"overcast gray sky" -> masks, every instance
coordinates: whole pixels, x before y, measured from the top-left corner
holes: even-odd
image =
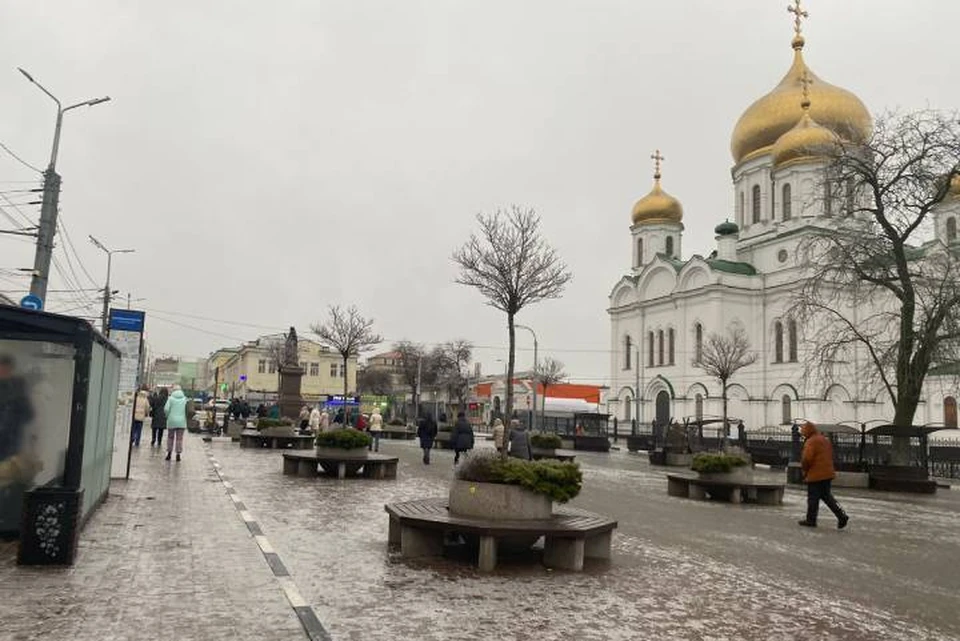
[[[67,114],[58,167],[63,176],[62,215],[83,266],[72,263],[83,288],[102,283],[106,259],[86,238],[92,233],[109,246],[138,250],[114,260],[114,286],[146,299],[149,339],[156,352],[200,356],[219,346],[294,324],[302,334],[333,303],[356,304],[387,338],[433,342],[465,336],[475,342],[486,372],[503,366],[506,321],[474,291],[455,284],[450,254],[475,227],[475,213],[513,202],[534,206],[542,215],[544,233],[570,265],[575,277],[563,298],[523,310],[520,320],[538,330],[542,351],[563,360],[574,379],[598,383],[608,376],[607,294],[630,263],[630,207],[651,188],[651,151],[659,147],[666,157],[663,186],[685,204],[684,255],[711,251],[714,226],[731,213],[729,136],[742,110],[776,84],[790,65],[792,26],[786,0],[525,0],[283,1],[9,0],[0,9],[0,141],[39,168],[47,163],[55,113],[51,102],[15,70],[22,65],[66,103],[109,93],[113,102]],[[960,3],[937,0],[808,0],[806,61],[823,79],[852,90],[876,113],[888,108],[956,108],[960,103],[955,43]],[[15,191],[36,175],[0,150],[0,190],[16,204],[34,199]],[[0,235],[0,269],[32,265],[30,242]],[[27,288],[28,281],[0,271],[0,291]],[[74,294],[51,295],[52,310],[74,308]],[[61,236],[57,252],[64,271],[72,277]],[[217,323],[185,315],[231,320],[252,326]],[[68,288],[55,272],[51,289]],[[521,351],[518,365],[528,365],[533,355]],[[20,206],[35,221],[38,207]],[[5,212],[20,216],[0,197]]]

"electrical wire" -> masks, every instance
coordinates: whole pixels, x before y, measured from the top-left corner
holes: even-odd
[[[71,238],[61,211],[59,218],[59,227],[62,231],[67,245],[74,255],[81,270],[93,286],[96,288],[99,284],[91,275],[83,263],[79,255]]]
[[[2,142],[0,142],[0,147],[5,151],[12,157],[23,165],[32,170],[38,173],[43,174],[42,170],[41,170],[24,160],[18,155],[14,152]]]
[[[20,208],[17,204],[12,202],[4,193],[0,193],[0,198],[7,202],[10,207],[20,214],[22,218],[26,221],[27,226],[34,226],[33,222],[30,219]],[[20,224],[21,228],[24,226]]]

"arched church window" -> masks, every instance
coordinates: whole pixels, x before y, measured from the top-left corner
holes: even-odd
[[[774,363],[783,363],[784,348],[784,335],[783,326],[780,321],[776,321],[774,325]]]
[[[654,362],[654,334],[651,330],[648,334],[648,366],[653,368]]]
[[[664,334],[663,330],[658,330],[657,334],[658,342],[657,346],[658,350],[658,357],[657,364],[661,367],[664,363]]]
[[[947,243],[952,243],[957,241],[958,235],[957,225],[957,221],[955,217],[949,217],[946,222],[946,237]]]
[[[702,394],[697,393],[695,397],[695,417],[698,422],[702,421],[703,417],[703,398]]]
[[[852,177],[848,177],[844,184],[845,195],[844,214],[850,216],[854,214],[855,202],[855,194],[854,181]]]
[[[790,362],[797,362],[798,358],[798,348],[797,325],[795,320],[791,319],[788,323],[788,354]]]
[[[665,252],[668,257],[673,257],[674,253],[674,242],[672,236],[667,236],[665,244]]]
[[[631,359],[632,355],[632,338],[627,334],[624,338],[624,370],[630,370],[632,365]]]
[[[759,185],[755,185],[752,190],[752,223],[758,223],[761,221],[761,189]]]
[[[637,239],[637,266],[643,265],[643,239]]]
[[[624,408],[624,420],[629,423],[632,419],[632,401],[631,397],[627,396],[624,400],[625,405]]]
[[[957,401],[955,397],[946,397],[944,400],[944,426],[950,428],[958,428],[958,414]]]
[[[783,185],[782,190],[782,201],[781,205],[782,211],[782,220],[786,221],[790,219],[792,215],[791,206],[792,190],[791,185],[788,183]]]
[[[669,328],[667,333],[668,343],[668,361],[669,365],[675,365],[675,331],[673,328]]]
[[[696,323],[694,329],[695,348],[694,353],[695,363],[702,363],[703,334],[703,327],[700,323]]]
[[[738,223],[741,228],[746,227],[745,202],[745,194],[741,191],[739,195],[738,219]]]
[[[792,423],[792,402],[790,396],[784,395],[782,398],[782,412],[781,423],[784,425],[788,425]]]

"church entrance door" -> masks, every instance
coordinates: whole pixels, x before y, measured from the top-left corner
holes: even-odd
[[[661,426],[667,426],[671,417],[670,410],[670,398],[669,393],[665,390],[661,390],[656,397],[656,423]]]

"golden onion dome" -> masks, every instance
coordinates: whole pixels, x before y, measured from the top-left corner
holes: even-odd
[[[955,199],[960,199],[960,174],[955,174],[951,180],[949,194],[948,198]]]
[[[811,102],[806,90],[801,103],[802,113],[801,119],[796,125],[777,140],[772,149],[774,166],[778,167],[788,162],[798,160],[813,160],[830,155],[835,148],[839,141],[837,134],[816,122],[810,115]]]
[[[661,186],[659,173],[657,174],[651,191],[634,205],[632,212],[632,220],[634,224],[678,223],[682,221],[683,211],[681,203],[675,198],[664,191]]]
[[[864,142],[869,138],[872,128],[872,119],[865,105],[853,93],[821,80],[807,67],[802,54],[804,39],[799,35],[793,39],[794,60],[790,69],[777,86],[773,90],[750,105],[737,122],[731,140],[731,150],[734,160],[738,163],[747,158],[769,152],[774,144],[800,121],[803,115],[800,105],[803,91],[802,80],[805,76],[810,80],[809,96],[813,105],[810,112],[810,118],[824,128],[851,142]]]

